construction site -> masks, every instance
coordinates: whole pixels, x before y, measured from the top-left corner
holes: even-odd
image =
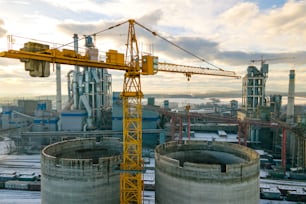
[[[29,191],[42,204],[112,203],[133,204],[147,203],[168,204],[205,203],[252,204],[265,203],[264,200],[292,203],[306,202],[306,106],[295,106],[295,70],[289,68],[287,104],[282,104],[283,95],[267,95],[266,91],[269,69],[269,59],[253,60],[247,68],[245,76],[239,76],[234,72],[216,68],[209,68],[163,62],[159,62],[159,57],[139,50],[138,38],[135,27],[142,29],[155,37],[160,38],[186,54],[198,56],[167,39],[134,20],[131,19],[105,29],[110,30],[127,24],[126,53],[111,49],[102,57],[95,43],[96,33],[79,38],[78,34],[72,34],[73,50],[63,46],[58,47],[32,40],[23,44],[19,49],[12,49],[0,52],[0,59],[9,58],[18,60],[31,77],[49,77],[51,68],[55,69],[56,79],[56,97],[47,99],[18,99],[15,103],[1,104],[0,123],[0,152],[8,157],[0,158],[0,193],[12,198],[14,192]],[[147,97],[142,91],[141,77],[149,77],[158,73],[184,74],[187,82],[191,80],[193,75],[215,77],[234,78],[242,83],[241,104],[234,97],[229,103],[221,105],[213,102],[205,104],[204,111],[197,109],[195,104],[187,103],[182,107],[174,107],[170,98],[157,104],[154,96]],[[112,76],[107,70],[124,71],[123,87],[121,92],[112,92]],[[62,84],[61,73],[62,65],[73,65],[67,76],[67,95],[62,93]],[[85,53],[80,52],[80,47],[85,44]],[[19,158],[21,162],[13,165]]]

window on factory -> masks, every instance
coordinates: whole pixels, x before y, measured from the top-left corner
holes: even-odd
[[[227,164],[223,164],[219,165],[221,166],[221,173],[226,173],[226,168],[227,170],[226,165]]]

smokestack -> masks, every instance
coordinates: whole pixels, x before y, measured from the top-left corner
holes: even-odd
[[[290,70],[289,79],[288,99],[287,108],[287,115],[286,122],[289,124],[293,124],[294,122],[294,102],[295,82],[295,70]],[[287,135],[287,144],[286,146],[289,158],[291,158],[291,162],[292,167],[294,167],[297,161],[296,162],[297,156],[296,158],[297,150],[297,141],[295,137],[289,132]]]
[[[287,106],[287,123],[292,124],[293,124],[294,120],[294,104],[295,80],[295,70],[290,70],[289,79],[288,99]]]

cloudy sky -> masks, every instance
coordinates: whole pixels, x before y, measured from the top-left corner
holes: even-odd
[[[222,69],[236,72],[239,76],[244,76],[251,60],[264,59],[273,59],[266,62],[270,64],[267,85],[267,91],[275,91],[288,92],[288,75],[290,69],[296,69],[296,91],[306,91],[306,0],[300,0],[184,0],[158,0],[152,1],[132,0],[9,0],[0,0],[0,51],[8,50],[7,35],[13,35],[14,44],[10,45],[13,49],[19,49],[24,42],[31,40],[40,40],[55,46],[71,42],[73,34],[77,33],[80,37],[105,30],[97,35],[96,44],[102,56],[108,49],[115,49],[124,52],[127,34],[127,24],[108,30],[110,26],[116,25],[129,19],[133,19],[169,40]],[[224,91],[232,91],[241,90],[242,80],[223,77],[207,76],[193,76],[189,83],[182,74],[172,74],[160,73],[154,76],[142,77],[142,88],[144,93],[186,93],[191,94]],[[55,94],[55,71],[51,69],[51,78],[32,78],[24,70],[23,64],[16,60],[0,58],[0,71],[1,83],[0,96],[40,95]],[[208,67],[212,67],[172,46],[159,38],[155,37],[140,27],[136,27],[137,37],[141,52],[154,51],[154,55],[158,56],[160,61],[179,64]],[[123,73],[119,71],[108,71],[112,74],[113,84],[113,92],[122,90]],[[67,94],[67,72],[74,68],[70,66],[62,66],[63,94]],[[81,52],[84,45],[82,39],[79,43]]]

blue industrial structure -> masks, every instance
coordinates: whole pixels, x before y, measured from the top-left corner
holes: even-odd
[[[143,113],[142,122],[142,129],[145,130],[150,130],[157,129],[160,117],[159,116],[159,112],[154,109],[154,99],[152,98],[147,102],[151,104],[149,105],[143,106],[142,115]],[[123,118],[122,107],[122,101],[120,97],[120,93],[119,92],[115,92],[113,93],[112,118],[112,130],[115,131],[123,131],[123,127],[122,122]],[[159,139],[160,141],[160,134],[158,133],[143,133],[143,145],[146,146],[154,146],[160,143]]]

